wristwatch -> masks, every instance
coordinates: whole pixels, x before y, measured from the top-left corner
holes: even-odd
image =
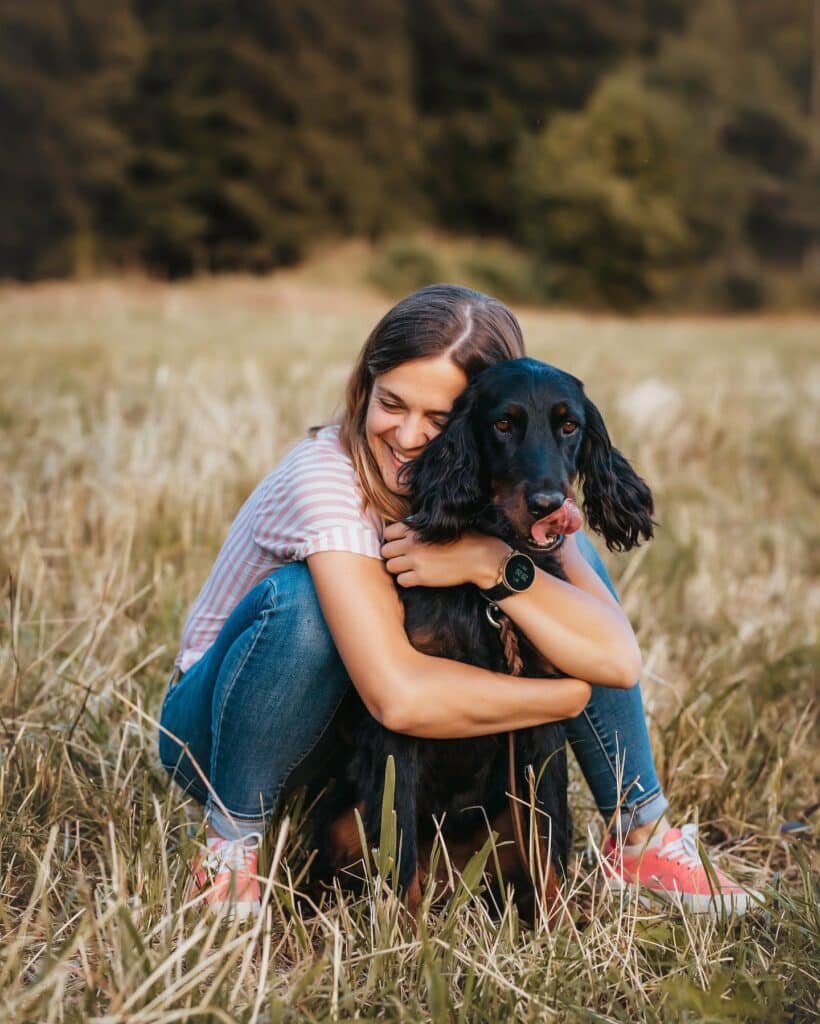
[[[507,597],[514,593],[524,592],[533,584],[535,577],[535,565],[532,559],[524,553],[512,550],[501,563],[497,580],[494,586],[488,589],[480,589],[481,595],[490,602],[495,602]]]

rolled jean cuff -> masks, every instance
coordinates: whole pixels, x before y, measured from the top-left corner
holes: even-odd
[[[220,809],[209,796],[205,809],[205,818],[209,826],[215,830],[219,836],[229,840],[240,839],[252,834],[259,834],[264,836],[267,828],[267,821],[263,818],[252,818],[235,815]]]
[[[640,803],[627,805],[623,804],[618,808],[613,808],[609,814],[603,812],[607,820],[611,819],[610,832],[614,835],[624,835],[631,829],[652,823],[661,818],[670,805],[662,790],[644,799]]]

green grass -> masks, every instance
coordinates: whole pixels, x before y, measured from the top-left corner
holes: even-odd
[[[309,424],[326,421],[338,403],[351,360],[386,303],[375,294],[295,274],[267,281],[236,278],[171,287],[134,281],[0,291],[0,568],[4,577],[0,617],[0,1020],[72,1022],[263,1021],[361,1019],[460,1021],[673,1021],[810,1020],[818,1010],[817,735],[817,499],[818,320],[630,320],[522,312],[530,352],[582,376],[620,446],[655,489],[660,527],[652,546],[608,561],[644,651],[644,691],[657,759],[677,820],[697,815],[716,862],[765,894],[766,909],[737,922],[712,921],[599,897],[594,882],[602,827],[577,772],[571,786],[578,837],[568,893],[574,919],[590,914],[589,924],[527,930],[509,908],[495,921],[456,877],[450,902],[426,910],[415,928],[385,886],[375,862],[364,898],[330,898],[312,912],[297,893],[304,852],[294,828],[270,836],[267,909],[254,931],[213,922],[182,902],[187,837],[185,810],[157,761],[154,725],[184,616],[242,499]],[[788,836],[779,831],[785,821],[805,821],[809,831]]]

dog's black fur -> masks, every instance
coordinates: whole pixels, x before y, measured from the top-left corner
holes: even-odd
[[[448,542],[471,530],[495,535],[530,555],[541,569],[562,577],[558,556],[539,549],[531,538],[530,525],[560,506],[578,477],[582,480],[587,524],[602,535],[611,550],[627,550],[652,536],[652,498],[648,487],[610,442],[602,417],[574,376],[530,358],[495,364],[476,377],[457,400],[445,428],[405,470],[411,493],[411,528],[426,542]],[[503,812],[507,802],[507,734],[467,739],[426,740],[387,731],[367,713],[353,691],[347,713],[346,742],[340,741],[338,765],[347,764],[316,822],[319,874],[341,867],[328,839],[331,822],[358,802],[370,845],[378,842],[385,762],[390,753],[396,760],[395,806],[401,845],[399,883],[407,891],[417,870],[420,847],[433,841],[434,819],[446,817],[443,832],[448,844],[486,838],[487,823]],[[424,652],[502,672],[508,671],[499,635],[486,618],[487,603],[474,585],[444,588],[400,588],[407,633],[413,645]],[[564,870],[572,830],[567,804],[567,766],[563,725],[552,723],[516,732],[518,788],[527,797],[526,766],[534,766],[539,804],[553,864]],[[519,632],[524,677],[545,677],[558,674]]]

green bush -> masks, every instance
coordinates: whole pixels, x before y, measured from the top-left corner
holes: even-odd
[[[518,168],[518,189],[521,201],[521,232],[526,242],[546,267],[547,285],[558,299],[628,308],[662,296],[669,273],[691,261],[697,242],[680,200],[680,183],[685,167],[681,153],[691,134],[686,108],[675,100],[645,89],[634,72],[616,74],[606,80],[583,112],[556,115],[542,133],[521,145]]]

